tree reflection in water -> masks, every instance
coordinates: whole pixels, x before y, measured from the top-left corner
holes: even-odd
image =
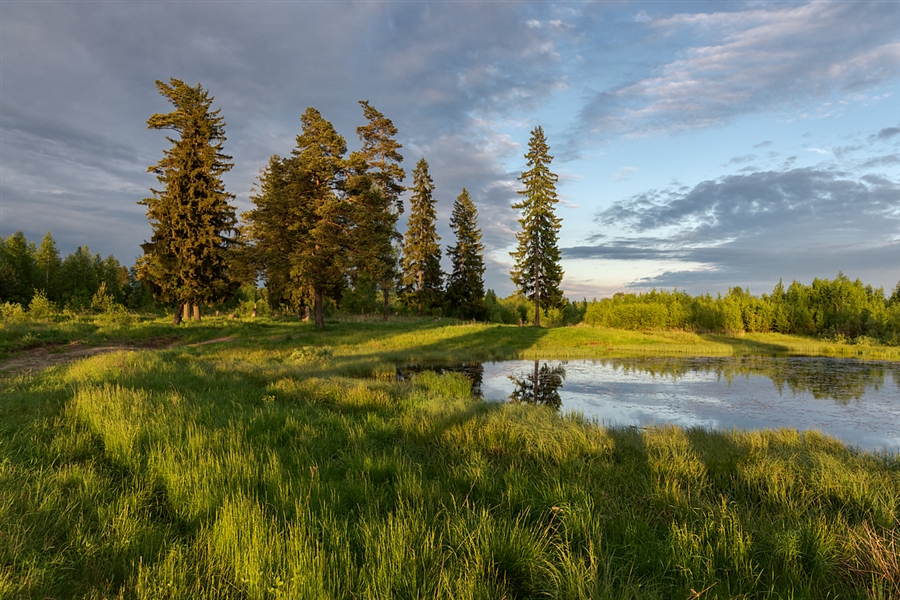
[[[563,366],[559,365],[554,367],[547,363],[540,365],[540,361],[534,360],[534,372],[521,377],[510,375],[509,379],[514,383],[515,389],[509,397],[510,401],[549,406],[559,411],[562,401],[559,392],[566,374]]]

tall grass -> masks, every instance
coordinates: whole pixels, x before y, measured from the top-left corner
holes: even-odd
[[[523,353],[564,344],[541,331],[483,327],[334,325],[325,334],[290,322],[237,332],[237,342],[101,355],[39,374],[7,376],[0,407],[0,598],[684,598],[699,597],[890,598],[899,595],[896,552],[900,525],[900,456],[855,451],[822,434],[792,431],[722,432],[680,428],[612,429],[541,407],[483,403],[471,398],[468,381],[455,374],[422,373],[410,381],[360,377],[398,358],[457,356],[472,342],[477,353]],[[575,330],[567,340],[590,341],[588,331]],[[325,358],[298,348],[329,348]]]

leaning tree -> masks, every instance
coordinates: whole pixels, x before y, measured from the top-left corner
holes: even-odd
[[[225,123],[218,110],[211,109],[213,99],[201,85],[191,86],[173,78],[167,83],[155,81],[159,91],[176,109],[167,114],[155,114],[148,119],[148,128],[173,131],[178,135],[166,138],[171,144],[159,162],[149,167],[148,171],[154,173],[161,185],[160,189],[151,188],[152,196],[138,203],[147,206],[147,215],[152,228],[151,240],[142,244],[144,255],[138,260],[138,275],[162,302],[175,302],[187,318],[190,305],[194,306],[193,317],[200,318],[199,305],[222,301],[235,291],[237,283],[228,275],[229,252],[233,245],[236,221],[235,209],[229,202],[234,196],[226,192],[222,176],[232,168],[231,157],[223,153]],[[176,308],[176,323],[181,318]]]

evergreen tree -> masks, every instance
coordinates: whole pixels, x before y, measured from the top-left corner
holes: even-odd
[[[413,173],[413,185],[411,189],[411,209],[404,241],[404,251],[402,261],[402,280],[408,300],[417,305],[417,313],[421,317],[423,305],[429,308],[438,302],[441,292],[443,275],[440,265],[441,258],[440,239],[436,231],[436,202],[433,198],[434,185],[428,170],[428,164],[423,157],[417,164]]]
[[[259,193],[251,198],[257,208],[245,214],[247,236],[254,244],[257,264],[265,274],[271,305],[276,306],[282,302],[298,307],[311,299],[314,307],[316,326],[324,327],[324,300],[327,296],[337,301],[344,284],[353,227],[353,215],[344,190],[348,172],[345,140],[316,109],[309,107],[301,118],[302,132],[296,139],[296,146],[289,158],[272,157],[259,182]]]
[[[61,299],[58,288],[58,274],[62,262],[54,239],[48,230],[42,240],[35,254],[36,268],[37,269],[36,276],[35,287],[43,290],[46,296],[53,302],[59,302]]]
[[[451,310],[457,311],[461,319],[466,318],[485,319],[486,309],[483,276],[485,270],[483,257],[484,247],[481,241],[482,234],[477,224],[477,210],[467,190],[463,188],[462,192],[455,201],[449,225],[456,235],[456,245],[448,248],[448,253],[452,263],[452,272],[447,280],[446,301]]]
[[[525,184],[525,189],[517,192],[524,197],[512,207],[523,212],[519,220],[522,230],[516,235],[518,242],[517,250],[510,255],[516,260],[510,276],[518,290],[534,304],[535,326],[540,326],[540,310],[560,306],[564,300],[562,292],[559,287],[563,276],[558,245],[558,232],[561,227],[561,219],[555,216],[554,206],[558,201],[555,187],[558,177],[548,169],[552,160],[542,127],[537,127],[532,131],[529,146],[529,152],[525,155],[528,167],[518,179]]]
[[[0,301],[6,301],[20,304],[24,307],[28,305],[34,293],[34,288],[37,277],[37,268],[35,259],[36,249],[34,243],[27,240],[21,229],[6,238],[0,253]]]
[[[403,212],[403,203],[400,197],[404,189],[401,183],[407,174],[400,166],[404,157],[398,152],[403,146],[394,139],[398,131],[391,120],[371,106],[368,101],[360,101],[367,124],[356,129],[363,144],[360,153],[368,165],[368,172],[381,194],[373,200],[368,217],[369,225],[365,230],[369,232],[368,241],[371,245],[370,259],[367,264],[368,274],[378,282],[383,296],[383,319],[388,320],[390,292],[397,277],[397,261],[396,254],[391,247],[392,242],[400,239],[396,231],[397,216]]]
[[[87,246],[81,246],[63,260],[60,271],[61,296],[69,307],[75,309],[82,309],[89,306],[92,298],[99,288],[101,282],[100,277],[100,266],[102,262],[99,254],[92,254]]]
[[[273,154],[260,176],[256,195],[250,197],[256,208],[242,215],[245,224],[241,234],[253,243],[248,249],[251,263],[265,280],[269,306],[274,307],[286,306],[297,310],[302,304],[302,295],[291,285],[290,266],[290,257],[293,251],[300,243],[304,231],[305,221],[301,221],[291,201],[290,161]]]
[[[346,177],[346,141],[316,109],[308,108],[301,119],[303,131],[297,138],[297,147],[292,151],[291,168],[297,194],[293,199],[299,224],[303,224],[305,232],[291,256],[291,276],[313,299],[316,327],[324,327],[324,297],[338,300],[343,286],[349,236],[352,227],[343,198],[343,187]]]
[[[194,304],[194,317],[199,319],[199,305],[225,300],[237,288],[228,271],[228,253],[232,246],[236,223],[235,210],[228,202],[234,197],[225,191],[222,175],[232,168],[231,157],[221,152],[225,141],[224,122],[219,110],[211,110],[213,98],[199,84],[194,88],[174,78],[168,84],[156,81],[158,91],[174,105],[175,111],[165,114],[155,114],[148,119],[148,128],[172,130],[178,134],[178,139],[166,138],[172,145],[157,164],[149,167],[148,171],[156,175],[163,189],[151,189],[153,196],[138,203],[146,206],[153,233],[151,240],[143,244],[144,255],[138,262],[138,274],[160,300],[184,305],[187,316],[187,306]]]

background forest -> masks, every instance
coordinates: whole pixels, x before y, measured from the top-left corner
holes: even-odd
[[[770,332],[822,336],[838,341],[900,345],[900,283],[890,294],[840,273],[833,279],[814,279],[809,285],[795,281],[787,286],[780,283],[769,294],[753,295],[748,289],[733,287],[726,294],[693,296],[678,290],[623,293],[599,300],[566,300],[561,307],[542,311],[543,326],[569,326],[581,324],[631,330],[679,330],[733,334]],[[70,316],[92,312],[128,319],[128,313],[160,313],[166,308],[157,306],[149,290],[136,278],[135,269],[123,266],[113,255],[104,259],[83,246],[62,259],[49,231],[38,246],[19,232],[0,239],[0,308],[4,321]],[[340,316],[381,316],[382,303],[374,283],[365,280],[345,289],[338,302],[326,302],[326,313],[331,319]],[[534,316],[531,302],[518,293],[501,299],[490,289],[485,294],[486,320],[491,323],[532,325]],[[275,316],[288,313],[278,307],[269,307],[267,289],[245,284],[229,301],[209,307],[213,310],[249,317],[255,308],[258,315]],[[416,307],[404,304],[395,293],[391,296],[390,313],[396,316],[416,315]],[[439,305],[429,311],[429,317],[452,316],[452,308]]]

